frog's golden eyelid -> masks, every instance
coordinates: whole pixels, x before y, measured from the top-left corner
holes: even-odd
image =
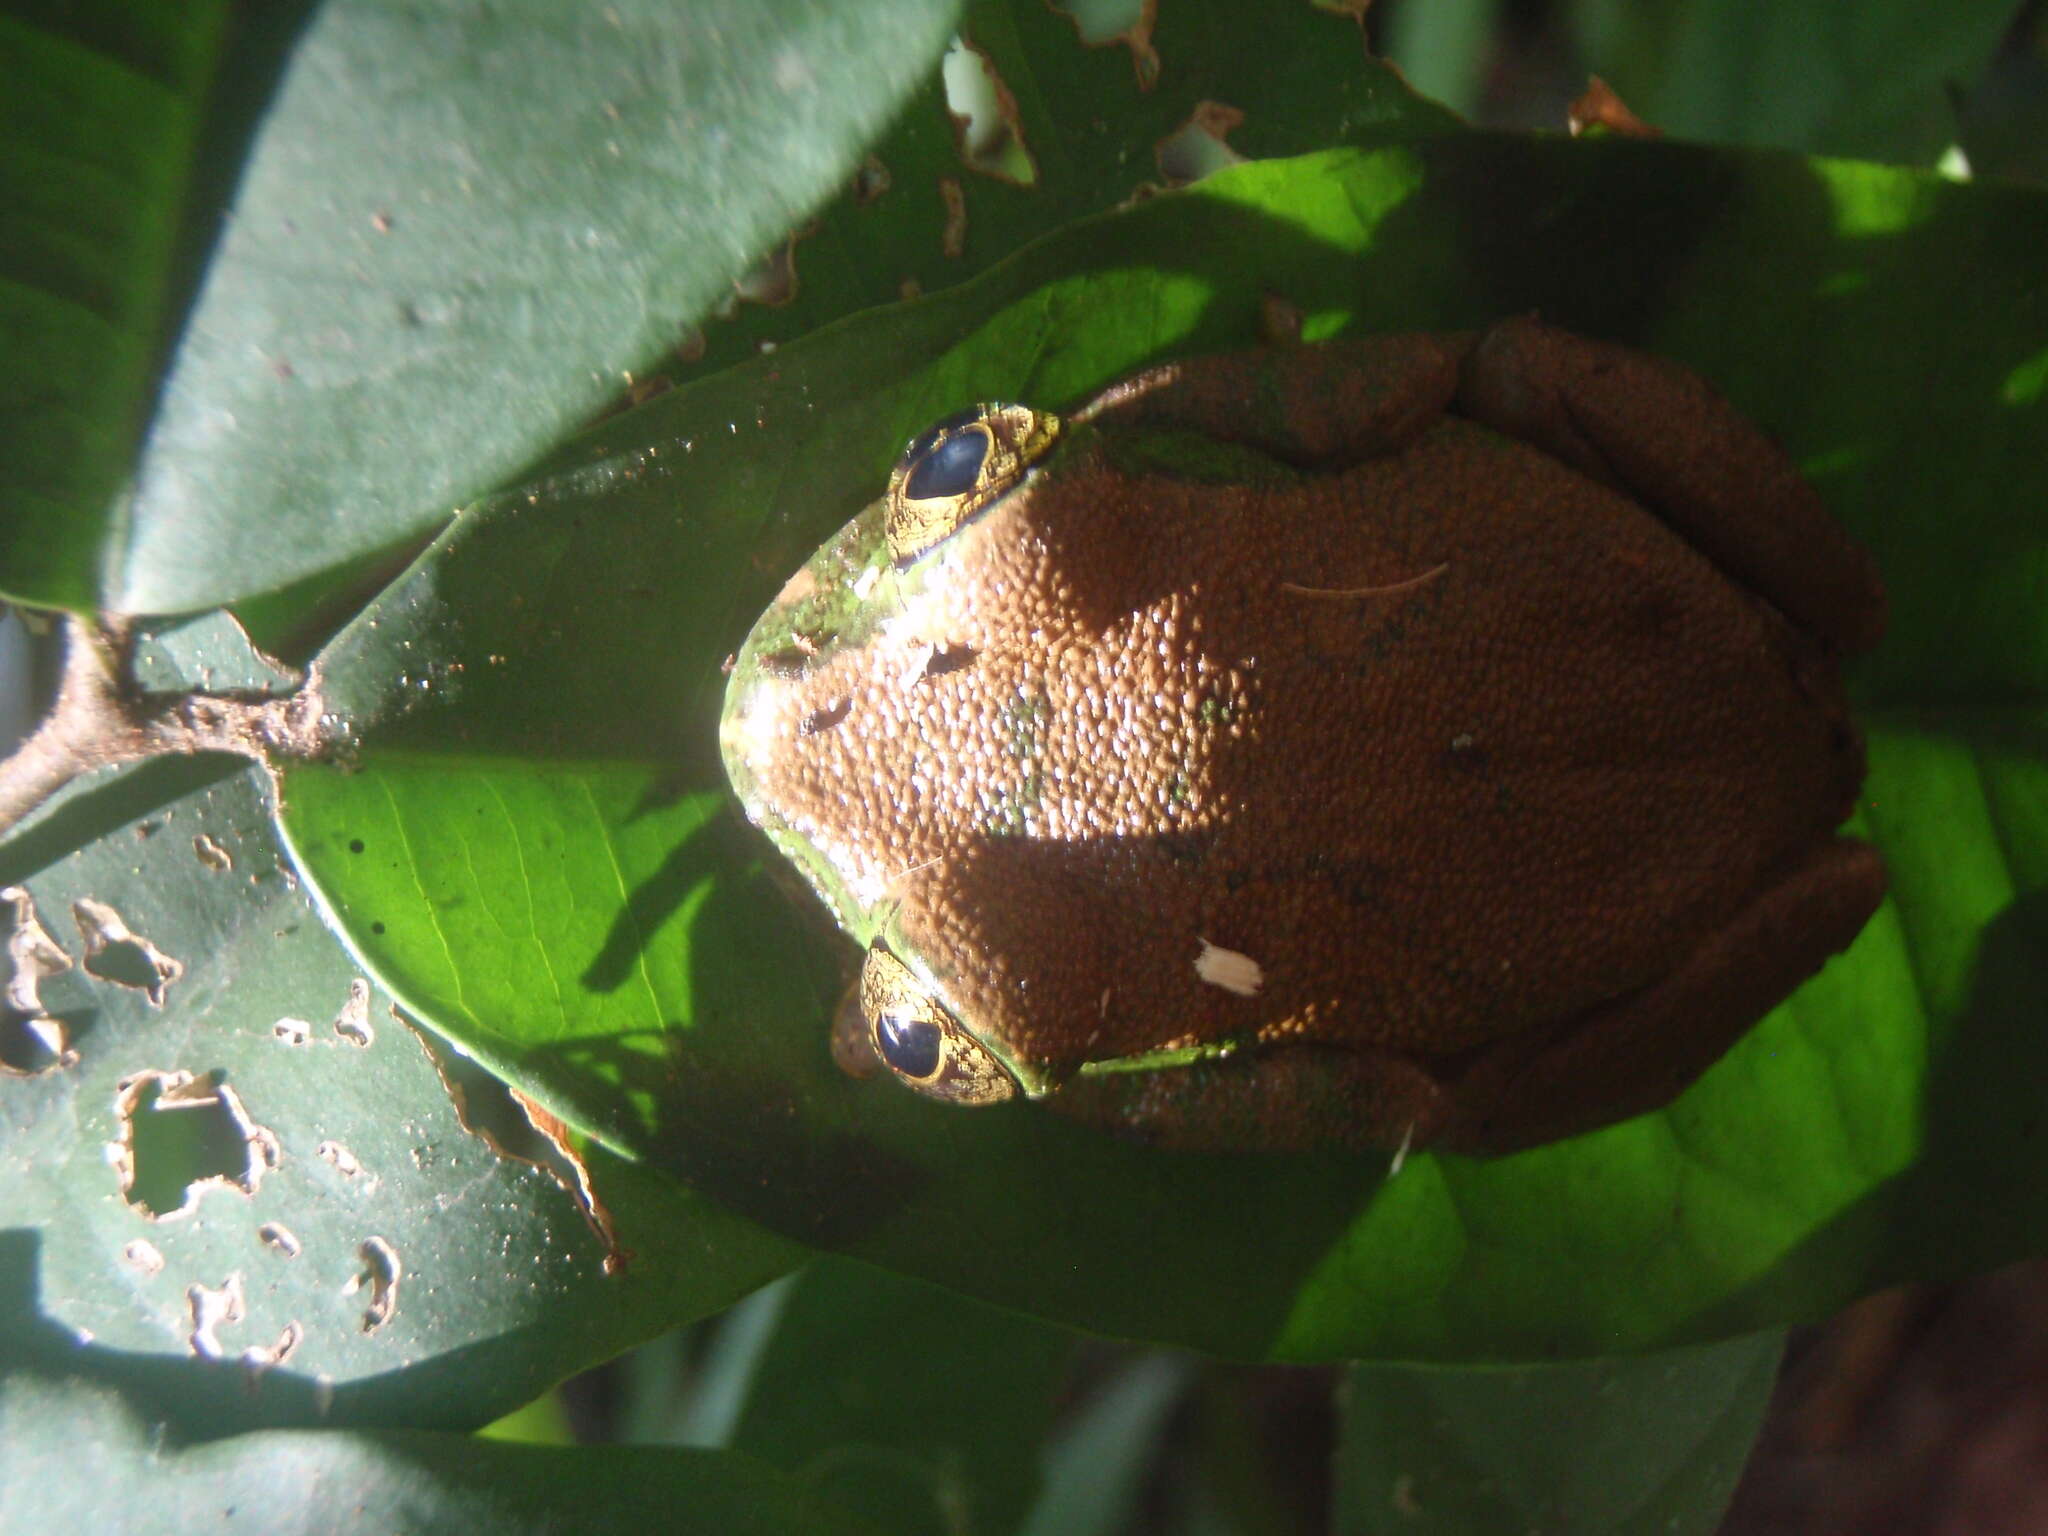
[[[927,1095],[964,1105],[996,1103],[1015,1096],[1016,1083],[989,1051],[958,1025],[921,980],[879,942],[869,950],[860,981],[860,1002],[877,1056],[901,1079]]]
[[[1061,429],[1059,417],[1021,405],[987,404],[939,422],[911,442],[893,470],[886,497],[885,536],[895,565],[906,566],[941,543],[1020,482],[1033,463],[1049,452]]]

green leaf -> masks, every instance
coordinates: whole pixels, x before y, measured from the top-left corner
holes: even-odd
[[[215,0],[173,7],[139,7],[103,1],[75,6],[17,5],[0,18],[0,71],[10,83],[0,107],[0,205],[8,210],[0,241],[0,334],[9,363],[0,390],[0,567],[9,596],[85,609],[94,604],[101,545],[116,496],[132,468],[170,307],[180,207],[186,197],[227,6]]]
[[[1014,110],[1007,158],[989,146],[969,155],[938,69],[933,70],[888,134],[874,144],[855,183],[792,238],[795,293],[777,304],[745,303],[706,322],[706,353],[691,377],[749,359],[762,345],[784,343],[862,309],[957,285],[1046,233],[1197,174],[1201,159],[1269,158],[1452,130],[1459,123],[1445,108],[1416,95],[1395,71],[1367,55],[1359,18],[1305,3],[1277,6],[1215,4],[1176,7],[1142,49],[1113,38],[1085,42],[1073,16],[1040,0],[976,0],[961,21],[969,48],[947,64],[970,79],[982,71]],[[1215,111],[1222,148],[1197,123]]]
[[[159,1430],[106,1389],[30,1375],[0,1378],[0,1527],[11,1531],[110,1530],[177,1533],[238,1522],[281,1536],[337,1530],[555,1532],[567,1529],[652,1530],[746,1536],[799,1532],[851,1536],[878,1530],[832,1508],[786,1475],[738,1453],[651,1447],[562,1447],[512,1443],[434,1432],[267,1431],[196,1445],[164,1444]]]
[[[0,1027],[0,1181],[8,1191],[0,1240],[0,1361],[26,1360],[113,1385],[192,1435],[279,1423],[372,1423],[467,1427],[489,1420],[562,1377],[676,1323],[719,1308],[797,1259],[792,1248],[642,1168],[593,1150],[585,1169],[631,1259],[607,1275],[608,1246],[569,1190],[575,1172],[536,1137],[496,1085],[405,1025],[318,920],[282,858],[255,770],[219,758],[165,761],[83,782],[0,848],[17,950],[32,897],[34,922],[59,954],[15,967],[14,982],[39,974],[40,1020],[10,1006]],[[84,932],[112,928],[88,903],[102,903],[128,932],[92,953]],[[378,1285],[396,1281],[382,1318]]]
[[[817,1262],[795,1278],[755,1368],[729,1445],[800,1476],[812,1491],[895,1532],[1015,1531],[1039,1483],[1039,1448],[1052,1417],[1054,1397],[1074,1353],[1074,1337],[1047,1324],[981,1305],[918,1281],[845,1260]]]
[[[1981,71],[2015,14],[2011,0],[1965,0],[1933,8],[1912,0],[1872,0],[1846,7],[1829,0],[1782,0],[1763,7],[1701,0],[1579,0],[1587,68],[1608,80],[1633,110],[1669,134],[1713,142],[1767,146],[1931,165],[1958,134],[1949,92]]]
[[[62,92],[6,125],[43,193],[13,190],[39,217],[5,253],[17,385],[0,436],[48,457],[0,479],[8,593],[31,601],[132,612],[184,612],[263,592],[429,531],[460,501],[519,468],[622,392],[628,375],[664,355],[760,250],[829,192],[927,69],[952,25],[954,0],[869,3],[625,0],[590,10],[531,0],[491,6],[329,0],[294,41],[195,296],[129,494],[121,497],[160,318],[171,306],[168,235],[185,189],[198,96],[220,43],[216,11],[204,7],[179,45],[171,91],[130,82],[124,65],[14,21],[7,28],[26,51],[9,76],[28,80],[48,63]],[[103,216],[129,221],[81,267],[71,259]],[[107,175],[58,173],[104,140]]]
[[[1347,1374],[1338,1452],[1335,1530],[1342,1536],[1398,1529],[1426,1536],[1508,1530],[1543,1536],[1712,1536],[1720,1524],[1769,1403],[1783,1338],[1774,1334],[1629,1360],[1596,1360],[1504,1370],[1358,1365]]]
[[[2048,557],[2040,249],[2048,248],[2048,197],[1862,166],[1632,142],[1570,143],[1472,134],[1249,166],[1043,242],[964,289],[847,323],[607,424],[526,488],[466,517],[325,654],[325,701],[356,733],[354,768],[291,767],[283,824],[330,914],[397,997],[573,1120],[778,1229],[1056,1320],[1244,1356],[1486,1359],[1612,1352],[1737,1333],[1826,1312],[1863,1289],[2036,1252],[2048,1190],[2028,1088],[2048,1066],[2035,1018],[2045,971],[2047,629],[2038,598]],[[1855,681],[1876,727],[1867,826],[1894,860],[1896,897],[1857,945],[1666,1112],[1508,1160],[1413,1157],[1393,1179],[1380,1159],[1176,1156],[1146,1152],[1021,1105],[964,1113],[836,1073],[825,1039],[849,953],[784,902],[764,844],[741,824],[713,757],[719,662],[784,575],[874,492],[903,438],[966,400],[1014,397],[1058,406],[1153,357],[1252,343],[1262,294],[1300,304],[1310,332],[1465,327],[1524,310],[1690,362],[1785,440],[1892,579],[1894,629]]]

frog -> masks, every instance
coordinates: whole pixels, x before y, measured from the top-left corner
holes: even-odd
[[[839,1065],[965,1108],[1032,1101],[1084,1123],[1177,1152],[1517,1152],[1663,1108],[1861,931],[1886,893],[1880,854],[1844,832],[1866,772],[1842,670],[1882,638],[1888,605],[1879,570],[1784,450],[1695,371],[1630,347],[1517,315],[1480,330],[1342,336],[1159,362],[1060,414],[1012,403],[976,403],[913,437],[879,495],[787,581],[737,653],[720,723],[721,753],[741,807],[815,891],[861,957],[830,1042]]]

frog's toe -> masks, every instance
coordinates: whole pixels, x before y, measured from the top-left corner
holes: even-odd
[[[1496,325],[1481,338],[1466,361],[1457,397],[1460,413],[1544,450],[1649,507],[1727,574],[1766,599],[1802,628],[1845,654],[1872,648],[1884,631],[1887,607],[1882,583],[1870,554],[1838,525],[1790,457],[1696,374],[1672,362],[1519,318]]]
[[[1442,1125],[1436,1145],[1448,1150],[1494,1155],[1577,1134],[1665,1106],[1715,1062],[1763,1016],[1854,940],[1883,898],[1886,873],[1875,848],[1845,837],[1817,848],[1659,982],[1587,1013],[1534,1051],[1487,1057],[1450,1091],[1458,1110]]]

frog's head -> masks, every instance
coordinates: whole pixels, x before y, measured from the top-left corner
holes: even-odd
[[[894,466],[886,491],[813,556],[762,615],[736,658],[720,729],[725,765],[748,815],[805,876],[844,930],[868,948],[862,974],[835,1031],[834,1055],[861,1076],[882,1064],[925,1095],[978,1105],[1046,1089],[1045,1073],[968,1029],[922,949],[938,897],[920,873],[946,857],[963,830],[997,830],[1021,819],[1022,783],[966,743],[976,732],[930,708],[935,684],[954,671],[990,662],[987,634],[1014,624],[997,594],[1019,595],[1033,580],[1016,568],[1016,529],[986,526],[1060,442],[1059,417],[1018,404],[986,404],[946,417],[910,441]],[[1029,736],[1028,708],[1007,708],[1013,740]]]

